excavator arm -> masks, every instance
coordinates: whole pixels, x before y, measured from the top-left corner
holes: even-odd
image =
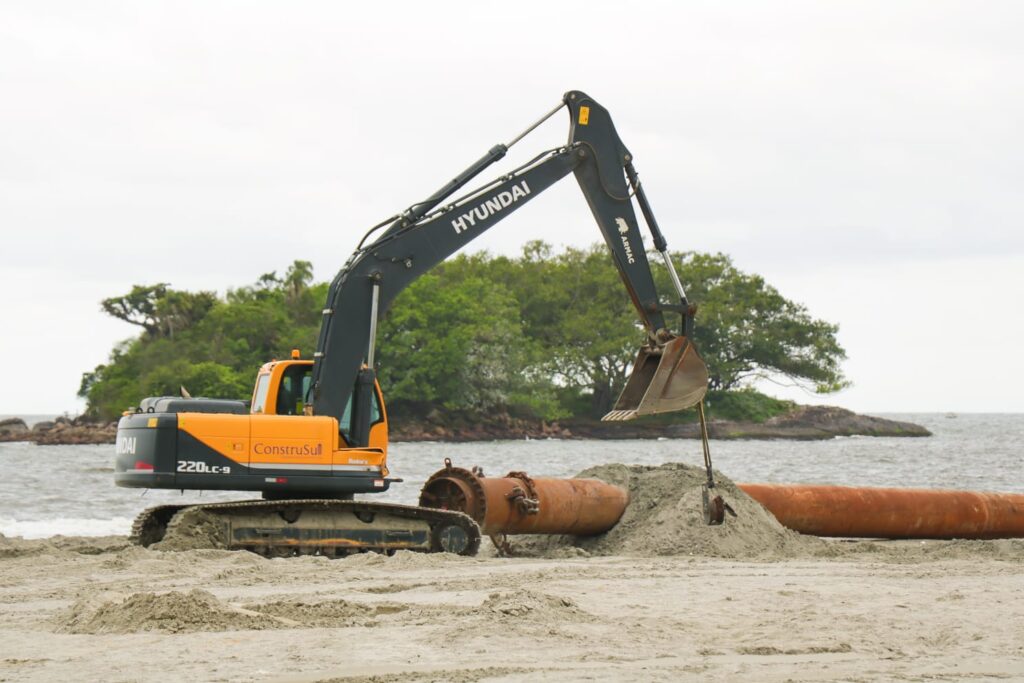
[[[707,372],[688,339],[693,314],[667,252],[667,245],[655,221],[632,163],[632,156],[621,141],[606,109],[580,91],[569,91],[558,106],[507,145],[498,145],[429,198],[371,230],[330,285],[314,360],[310,402],[313,414],[341,417],[352,400],[350,442],[354,447],[367,444],[375,378],[374,361],[377,324],[401,290],[561,179],[573,172],[593,213],[627,291],[649,335],[641,350],[628,385],[607,419],[630,419],[638,415],[687,408],[702,399],[707,383]],[[545,152],[508,174],[449,203],[441,203],[500,158],[511,146],[564,106],[572,119],[567,145]],[[679,297],[679,304],[663,304],[659,300],[630,196],[635,194],[658,250],[663,255]],[[665,318],[666,310],[681,313],[683,322],[679,336],[669,331]],[[387,229],[366,245],[373,232],[387,225]]]

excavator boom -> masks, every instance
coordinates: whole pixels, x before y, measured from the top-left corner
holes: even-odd
[[[314,360],[311,401],[314,414],[341,417],[352,397],[352,445],[365,445],[374,377],[375,326],[398,294],[412,282],[567,175],[573,172],[599,227],[628,294],[649,336],[638,355],[633,378],[606,419],[630,419],[639,415],[679,410],[692,406],[703,397],[707,381],[706,369],[686,334],[692,314],[633,165],[633,157],[618,136],[607,110],[583,92],[569,91],[560,106],[545,115],[549,117],[565,106],[571,121],[568,144],[539,155],[524,166],[435,210],[438,205],[504,154],[522,135],[508,145],[499,145],[426,200],[399,216],[375,241],[360,246],[331,283]],[[660,302],[632,203],[634,193],[674,282],[680,303],[667,304]],[[665,311],[679,312],[684,320],[679,337],[667,328]]]

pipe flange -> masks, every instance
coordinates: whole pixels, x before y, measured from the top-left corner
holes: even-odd
[[[487,512],[487,498],[483,487],[477,475],[472,471],[451,465],[450,459],[445,459],[445,469],[434,473],[425,483],[421,490],[419,505],[423,507],[454,510],[465,513],[482,526]]]

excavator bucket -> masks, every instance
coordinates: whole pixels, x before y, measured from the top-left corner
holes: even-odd
[[[603,417],[601,421],[626,421],[641,416],[682,410],[697,404],[705,396],[708,379],[708,372],[694,345],[685,337],[677,337],[658,349],[644,347],[640,349],[631,374],[613,409]]]

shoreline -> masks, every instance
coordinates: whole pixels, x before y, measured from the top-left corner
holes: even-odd
[[[392,429],[391,440],[397,442],[437,441],[444,442],[464,442],[529,439],[588,439],[611,440],[640,439],[700,439],[700,429],[696,422],[668,422],[661,416],[626,422],[603,422],[592,419],[575,418],[551,423],[510,418],[506,418],[487,423],[474,423],[445,426],[413,421],[405,422]],[[826,440],[842,436],[869,436],[915,438],[931,436],[931,431],[914,423],[864,415],[833,406],[798,406],[793,411],[759,422],[708,421],[709,438],[715,440]]]
[[[488,421],[459,420],[444,424],[410,420],[391,427],[391,442],[482,442],[500,440],[545,439],[588,439],[611,440],[640,439],[700,439],[699,426],[694,422],[667,422],[663,417],[643,418],[635,421],[608,423],[582,418],[550,422],[502,416]],[[792,411],[761,422],[708,421],[709,438],[716,440],[825,440],[838,437],[865,436],[915,438],[932,436],[930,431],[914,423],[858,414],[845,409],[829,406],[799,406]],[[19,418],[0,419],[0,442],[32,442],[42,445],[114,444],[117,422],[97,423],[77,418],[59,417],[55,420],[36,423],[30,428]]]
[[[499,557],[488,539],[476,557],[408,552],[358,553],[336,559],[313,555],[267,558],[250,552],[211,549],[197,536],[181,549],[133,546],[125,536],[69,536],[32,540],[0,536],[1,637],[5,645],[0,680],[255,680],[334,683],[591,681],[828,680],[1014,679],[1024,676],[1024,649],[1016,626],[1024,621],[1024,601],[1016,599],[1024,578],[1024,539],[896,541],[825,539],[793,533],[722,475],[717,484],[738,515],[715,527],[704,523],[701,511],[701,469],[689,465],[625,466],[611,464],[587,474],[628,487],[633,502],[609,533],[587,538],[511,536],[514,557]]]

